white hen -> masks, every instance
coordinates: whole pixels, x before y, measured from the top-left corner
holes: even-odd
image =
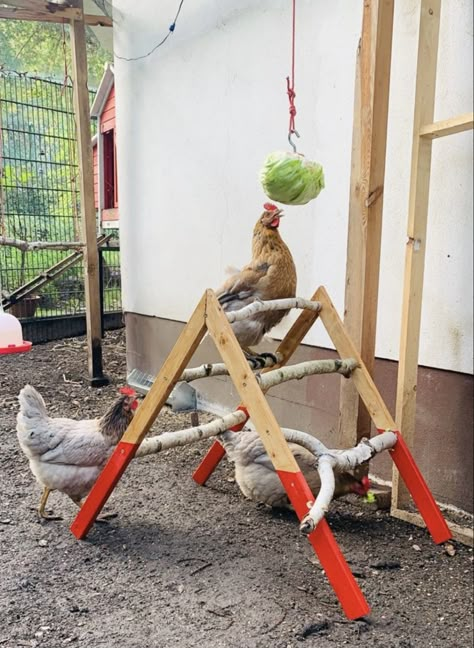
[[[119,397],[102,418],[97,419],[75,420],[68,418],[49,418],[43,398],[32,386],[26,385],[19,393],[20,410],[17,417],[17,434],[20,446],[29,460],[30,468],[43,490],[38,512],[39,516],[45,519],[61,519],[46,516],[45,508],[49,493],[53,490],[58,490],[68,495],[76,504],[81,505],[81,501],[89,492],[113,450],[127,428],[138,405],[135,392],[129,388],[123,388]]]

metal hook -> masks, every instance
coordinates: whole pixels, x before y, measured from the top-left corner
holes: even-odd
[[[293,133],[297,137],[299,138],[300,136],[298,132],[299,131],[294,130],[293,131],[289,131],[288,136],[288,141],[291,146],[295,154],[297,151],[295,143],[291,140]]]

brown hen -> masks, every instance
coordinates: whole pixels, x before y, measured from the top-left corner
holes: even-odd
[[[296,268],[290,251],[278,232],[282,210],[270,203],[265,203],[263,213],[258,220],[254,228],[252,244],[252,261],[240,271],[232,275],[217,292],[218,299],[224,311],[232,311],[240,309],[256,300],[271,300],[295,297],[297,280]],[[248,356],[256,357],[249,347],[258,344],[264,335],[280,322],[289,311],[286,310],[258,313],[244,320],[232,323],[232,327],[239,343]]]

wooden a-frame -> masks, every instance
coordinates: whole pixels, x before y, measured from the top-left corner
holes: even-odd
[[[289,448],[278,423],[244,355],[214,292],[209,289],[204,294],[157,376],[150,390],[125,433],[93,487],[71,527],[72,532],[79,540],[85,537],[130,462],[207,331],[214,341],[245,407],[258,433],[293,506],[300,520],[306,515],[315,499]],[[277,349],[283,358],[281,365],[286,363],[316,320],[320,317],[340,356],[356,358],[360,366],[351,374],[356,387],[379,432],[389,429],[395,431],[395,424],[374,383],[347,333],[324,287],[319,287],[311,299],[321,304],[321,311],[303,311]],[[331,584],[347,616],[352,620],[369,614],[370,609],[325,519],[323,519],[308,537]],[[402,438],[398,435],[397,443],[390,453],[418,507],[435,542],[440,543],[451,539],[451,533],[435,501]],[[211,472],[220,459],[210,450],[207,467]]]

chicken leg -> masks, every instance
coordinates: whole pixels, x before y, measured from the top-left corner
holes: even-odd
[[[64,519],[59,516],[50,516],[46,514],[45,509],[47,501],[52,490],[47,487],[44,487],[40,502],[38,509],[38,516],[42,519],[48,521],[58,521]]]
[[[101,516],[96,518],[95,522],[107,524],[109,519],[113,519],[117,517],[118,517],[118,513],[114,512],[109,512],[111,513],[106,513]],[[80,508],[81,508],[86,498],[79,500],[70,497],[75,504]]]

